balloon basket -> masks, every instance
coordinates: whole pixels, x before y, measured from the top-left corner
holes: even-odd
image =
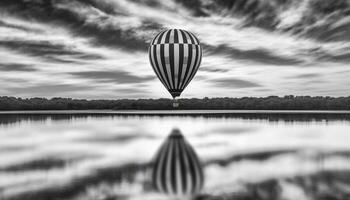
[[[173,108],[178,108],[179,107],[179,103],[175,98],[173,101]]]

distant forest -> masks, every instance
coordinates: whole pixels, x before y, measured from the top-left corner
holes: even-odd
[[[291,95],[287,96],[281,97],[276,96],[262,97],[222,98],[208,98],[206,97],[202,99],[193,98],[189,99],[179,99],[178,101],[180,105],[177,109],[182,109],[186,110],[195,109],[225,109],[248,110],[350,110],[350,97],[328,97],[317,96],[313,97],[309,96],[296,96]],[[172,104],[173,100],[164,98],[158,99],[139,99],[135,100],[131,99],[105,100],[93,100],[64,98],[53,98],[49,99],[43,98],[21,98],[2,96],[4,97],[0,97],[0,110],[76,110],[99,109],[130,110],[173,110]]]

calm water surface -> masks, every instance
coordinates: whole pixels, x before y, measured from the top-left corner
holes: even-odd
[[[184,115],[178,116],[94,114],[79,113],[73,114],[13,114],[0,114],[0,198],[5,200],[16,199],[44,200],[49,199],[165,199],[172,198],[153,191],[150,182],[148,166],[158,148],[173,129],[178,128],[193,147],[201,160],[205,178],[204,188],[196,198],[211,199],[291,199],[350,199],[350,114],[268,114],[260,113],[232,114]]]

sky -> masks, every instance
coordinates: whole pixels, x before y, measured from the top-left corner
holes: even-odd
[[[302,95],[320,96],[350,96],[350,25],[350,0],[288,0],[284,1],[272,0],[247,0],[225,1],[203,0],[73,0],[0,0],[0,96],[33,97],[62,97],[96,99],[141,98],[172,98],[155,75],[149,62],[147,50],[150,42],[157,33],[165,29],[176,28],[187,30],[196,35],[200,40],[203,50],[202,62],[197,74],[181,95],[184,98]]]

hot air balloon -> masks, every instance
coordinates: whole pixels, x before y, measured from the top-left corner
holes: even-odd
[[[200,65],[202,57],[202,51],[199,40],[191,33],[187,31],[179,29],[170,29],[158,33],[151,42],[149,49],[149,59],[155,73],[162,83],[173,97],[174,101],[176,97],[180,96],[183,91],[195,75]]]
[[[191,146],[186,140],[183,136],[178,129],[174,129],[161,146],[153,160],[152,164],[152,183],[154,187],[157,191],[179,197],[188,197],[197,194],[201,190],[204,181],[204,177],[202,167],[197,155],[194,150]]]

